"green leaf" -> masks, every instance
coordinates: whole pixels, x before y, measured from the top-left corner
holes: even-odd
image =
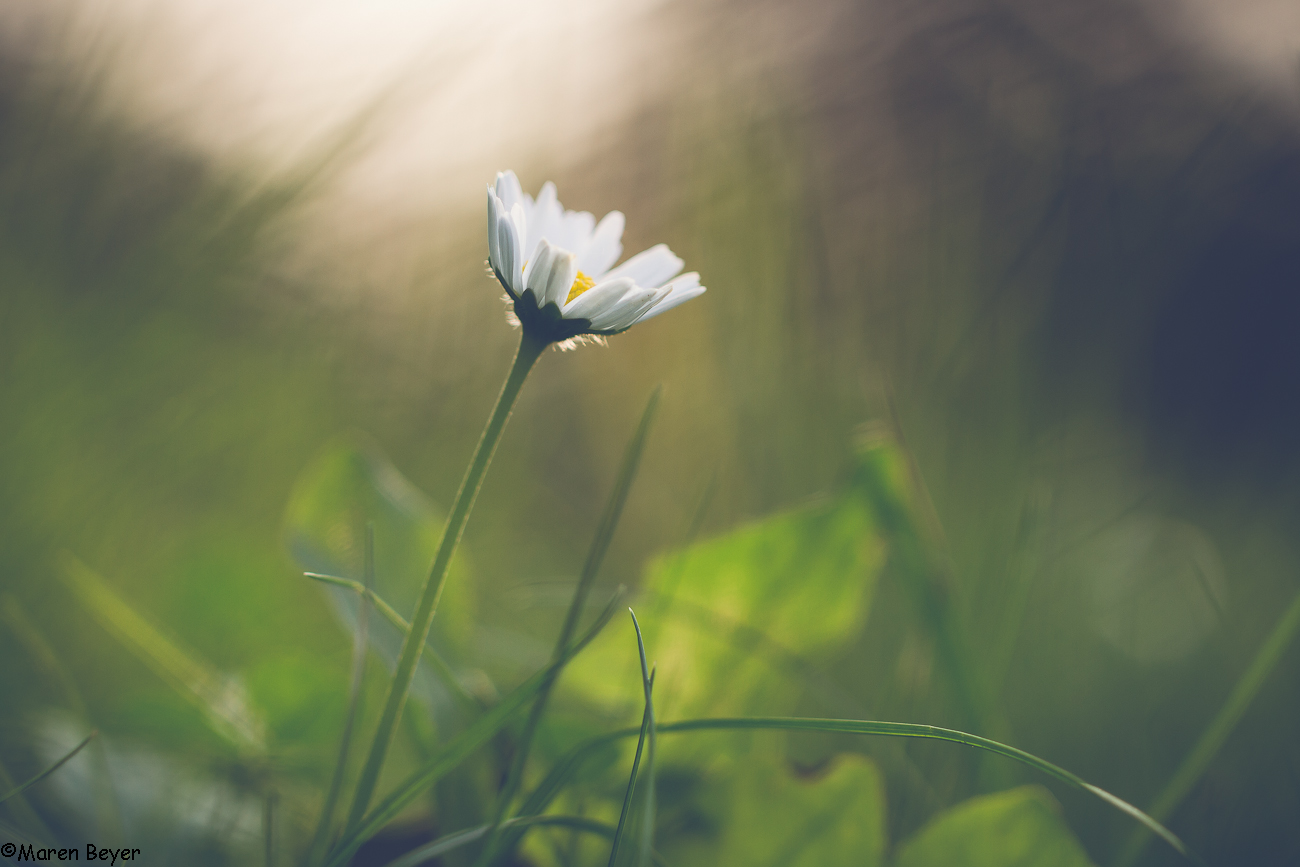
[[[376,581],[374,591],[408,620],[439,543],[445,516],[374,447],[361,445],[348,438],[339,438],[326,445],[297,479],[286,510],[285,540],[296,562],[304,571],[361,579],[366,523],[374,524]],[[462,668],[474,621],[472,600],[464,557],[456,557],[427,643],[456,669]],[[461,702],[440,672],[428,665],[422,665],[412,687],[412,696],[439,712],[451,712]],[[370,643],[392,669],[406,635],[372,607],[369,623]],[[346,632],[354,634],[360,605],[358,594],[345,587],[327,586],[326,590]]]
[[[752,867],[819,867],[842,864],[871,867],[882,864],[885,846],[885,798],[881,776],[872,762],[863,756],[851,754],[839,757],[829,770],[814,779],[800,779],[776,763],[757,761],[748,763],[733,785],[733,803],[716,864]]]
[[[663,715],[680,716],[788,708],[812,681],[807,657],[829,654],[854,636],[865,620],[884,555],[867,509],[857,496],[848,495],[779,513],[655,560],[648,568],[641,588],[651,602],[645,618],[647,652],[656,660]],[[589,653],[571,666],[567,682],[590,698],[608,704],[639,704],[637,661],[629,656],[622,641],[610,635],[597,642]]]
[[[1026,786],[997,794],[973,798],[939,815],[900,848],[896,863],[898,867],[1049,867],[1091,867],[1092,863],[1060,815],[1058,805],[1047,791],[1037,786]]]

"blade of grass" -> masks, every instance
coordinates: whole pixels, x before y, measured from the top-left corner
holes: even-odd
[[[616,857],[635,789],[635,784],[650,719],[650,708],[647,704],[644,712],[639,736],[630,775],[611,848],[608,867],[614,867]],[[654,678],[651,674],[651,687]]]
[[[374,552],[374,527],[372,521],[366,524],[363,573],[364,578],[353,645],[348,703],[338,754],[330,783],[309,851],[308,863],[315,863],[324,853],[346,770],[353,730],[358,709],[368,647],[369,607],[375,581]]]
[[[708,718],[657,724],[657,735],[714,730],[770,730],[826,732],[889,737],[931,739],[957,743],[1003,756],[1035,769],[1064,783],[1093,795],[1115,809],[1126,814],[1163,839],[1176,851],[1192,863],[1205,864],[1180,839],[1156,820],[1131,804],[1054,764],[1024,751],[978,735],[929,725],[865,720],[764,717],[748,718]],[[639,728],[627,728],[592,738],[574,748],[559,761],[531,796],[520,815],[533,815],[540,812],[594,751],[617,740],[637,735]]]
[[[445,836],[389,862],[385,867],[415,867],[484,837],[491,827],[485,824]],[[580,816],[548,815],[510,819],[503,823],[503,827],[520,828],[543,826],[558,826],[611,839],[616,835],[616,829],[606,823]],[[656,854],[655,863],[663,863]]]
[[[535,674],[505,697],[489,711],[450,740],[435,759],[411,775],[358,823],[357,828],[345,832],[344,837],[331,851],[326,867],[343,867],[366,840],[399,814],[424,791],[497,734],[537,693],[556,668],[565,665],[595,638],[611,618],[622,595],[621,589],[579,640],[575,642],[562,659]]]
[[[25,645],[28,651],[60,685],[69,706],[85,723],[88,728],[94,728],[94,723],[87,705],[75,679],[44,634],[33,625],[34,620],[14,596],[6,594],[0,607],[0,612],[15,636]],[[94,782],[97,829],[102,838],[113,844],[120,844],[123,840],[121,817],[111,779],[104,739],[97,739],[90,749],[96,772]]]
[[[1237,683],[1223,706],[1153,803],[1148,812],[1155,820],[1163,822],[1174,812],[1208,768],[1219,750],[1243,716],[1284,653],[1300,630],[1300,595],[1298,593]],[[1134,830],[1116,862],[1117,867],[1127,867],[1137,862],[1149,838],[1142,828]]]
[[[553,651],[553,660],[558,661],[567,651],[595,578],[615,532],[637,471],[663,387],[658,385],[650,395],[637,428],[626,448],[620,470],[590,548]],[[476,862],[476,867],[483,867],[491,862],[498,852],[498,828],[504,820],[521,784],[533,737],[544,713],[550,693],[561,669],[557,666],[552,668],[555,673],[539,690],[515,751],[515,755],[504,787],[498,798],[487,841]]]
[[[902,431],[896,428],[892,434],[877,432],[863,436],[860,446],[859,482],[883,536],[890,546],[890,559],[900,583],[924,628],[929,632],[939,659],[948,675],[966,725],[977,730],[986,730],[994,713],[986,688],[972,664],[975,657],[969,650],[950,597],[953,581],[951,559],[945,552],[943,530],[915,461],[900,439]],[[922,521],[915,518],[916,508],[902,497],[890,478],[890,460],[896,457],[897,451],[907,465],[915,497],[930,508],[920,510],[925,517]],[[928,539],[918,524],[933,524],[929,532],[935,541]]]
[[[362,583],[354,580],[320,573],[304,572],[304,576],[323,583],[330,584],[352,590],[372,604],[378,612],[405,636],[410,633],[410,624],[388,603],[373,590]],[[458,699],[469,708],[476,710],[484,710],[484,703],[466,688],[449,664],[427,640],[424,653]]]
[[[104,579],[71,554],[64,552],[60,558],[62,568],[58,571],[71,590],[101,624],[166,681],[203,711],[212,727],[239,748],[260,755],[265,749],[262,725],[239,696],[232,693],[229,681],[216,671],[192,657],[154,627],[119,596]]]
[[[634,613],[629,609],[636,633],[645,697],[646,716],[648,720],[647,733],[647,751],[646,784],[642,817],[641,840],[638,852],[638,866],[642,867],[649,862],[652,847],[656,809],[655,778],[656,738],[656,728],[652,698],[653,673],[648,667],[643,637]]]
[[[24,783],[16,787],[0,798],[0,804],[16,796],[20,795],[32,786],[54,773],[90,743],[97,735],[97,731],[93,731],[68,753],[53,764]]]
[[[369,805],[433,622],[451,561],[512,408],[528,374],[546,346],[525,331],[510,371],[468,466],[445,526],[438,550],[419,598],[384,704],[383,710],[358,782],[344,832],[354,831],[361,822]]]
[[[39,842],[48,845],[57,839],[53,833],[20,791],[13,795],[11,802],[7,806],[7,810],[15,821],[23,825],[28,831],[28,840],[34,836]],[[17,786],[4,764],[0,761],[0,787],[7,789],[12,789]]]

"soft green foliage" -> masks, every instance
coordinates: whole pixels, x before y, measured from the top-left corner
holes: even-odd
[[[374,523],[376,572],[375,592],[399,611],[410,612],[437,546],[443,518],[435,506],[373,446],[360,446],[351,438],[339,438],[325,446],[297,478],[286,510],[285,539],[302,570],[361,579],[365,524]],[[463,667],[474,618],[469,573],[463,556],[454,559],[451,573],[429,641],[445,657]],[[413,696],[446,712],[455,705],[454,690],[426,659],[413,687]],[[370,642],[391,667],[405,634],[372,608],[369,626]],[[355,627],[359,596],[342,588],[324,586],[343,624],[350,631]]]
[[[1066,867],[1092,867],[1092,863],[1061,817],[1057,803],[1040,787],[1028,786],[1001,793],[973,798],[939,815],[899,849],[895,867]]]
[[[657,700],[663,718],[790,707],[805,686],[801,681],[803,659],[826,655],[853,637],[867,615],[883,553],[867,509],[852,490],[825,501],[780,513],[656,559],[647,569],[641,592],[647,597],[647,648],[657,667]],[[634,664],[612,635],[598,641],[592,652],[574,663],[568,683],[594,700],[609,702],[631,699],[637,681]]]
[[[597,160],[536,158],[530,180],[568,171],[577,207],[622,210],[706,275],[708,297],[603,347],[546,356],[523,394],[448,578],[404,714],[362,829],[342,847],[372,865],[441,837],[450,867],[473,863],[500,810],[503,856],[558,867],[604,864],[626,798],[624,865],[649,841],[674,864],[873,865],[956,867],[1089,864],[1075,836],[1108,864],[1132,832],[1130,855],[1162,865],[1180,857],[1134,821],[1134,807],[1089,788],[1116,810],[1089,809],[1016,784],[1045,778],[1059,795],[1081,781],[957,732],[860,721],[863,717],[950,726],[1034,750],[1144,806],[1199,847],[1295,859],[1293,739],[1297,624],[1294,471],[1206,488],[1138,428],[1104,395],[1133,372],[1103,336],[1079,380],[1041,390],[1057,337],[1040,312],[1104,289],[1136,299],[1152,272],[1123,263],[1124,281],[1095,281],[1055,257],[1056,217],[1023,238],[990,198],[1071,199],[1010,164],[985,177],[964,136],[926,134],[916,186],[888,152],[858,151],[851,127],[825,126],[853,164],[816,165],[820,132],[779,92],[755,106],[724,93],[669,106]],[[482,274],[481,219],[440,188],[432,224],[410,227],[420,254],[378,248],[379,269],[295,222],[311,165],[282,184],[201,160],[176,143],[103,116],[96,96],[29,90],[5,66],[0,78],[0,581],[7,607],[0,639],[0,794],[41,779],[0,806],[0,838],[78,840],[103,831],[167,864],[250,864],[272,838],[282,866],[305,850],[336,758],[347,705],[348,644],[360,609],[357,588],[304,580],[304,570],[360,581],[364,526],[374,523],[378,561],[352,758],[337,768],[346,806],[445,516],[509,356],[497,289]],[[547,665],[563,606],[580,574],[595,583],[573,611],[585,629],[621,582],[641,618],[659,728],[653,804],[627,784],[645,698],[631,626],[619,617],[561,670]],[[600,510],[643,395],[663,379],[663,409],[617,535]],[[996,61],[986,88],[944,57],[939,93],[1004,95]],[[523,720],[554,683],[529,752]],[[609,547],[603,568],[581,566],[593,532]],[[56,770],[54,764],[95,728],[103,734]],[[1014,55],[1038,37],[1021,32],[1000,47]],[[596,740],[580,765],[564,765],[574,746]],[[1130,221],[1105,219],[1132,250]],[[264,804],[277,802],[275,830],[260,826]],[[1029,154],[1055,173],[1062,154]],[[1101,318],[1146,328],[1108,306]],[[703,487],[718,494],[692,519]],[[558,605],[533,590],[561,586]]]
[[[876,765],[860,755],[848,754],[837,757],[827,767],[798,775],[770,754],[756,752],[738,765],[725,783],[709,794],[721,833],[686,863],[725,865],[731,867],[879,867],[883,865],[886,845],[884,784]]]

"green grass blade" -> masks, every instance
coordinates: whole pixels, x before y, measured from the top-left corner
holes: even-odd
[[[552,677],[556,668],[565,665],[595,638],[611,618],[621,597],[621,592],[616,594],[601,614],[561,660],[538,672],[506,696],[489,711],[450,740],[435,759],[411,775],[382,802],[359,821],[356,828],[345,832],[344,838],[331,852],[327,867],[344,867],[361,845],[394,818],[423,792],[490,740],[536,695],[548,678]]]
[[[6,594],[0,604],[0,615],[27,650],[61,687],[68,705],[86,724],[88,728],[94,728],[94,720],[75,679],[45,635],[33,624],[34,620],[14,596]],[[116,845],[124,842],[121,817],[112,783],[103,739],[97,739],[90,752],[96,771],[93,782],[97,829],[106,841]]]
[[[442,855],[482,838],[488,833],[490,826],[486,824],[451,834],[429,843],[388,863],[383,867],[416,867]],[[522,828],[541,826],[557,826],[612,839],[616,832],[615,828],[606,823],[580,816],[548,815],[510,819],[503,823],[503,827]],[[657,864],[662,864],[657,854],[655,860]]]
[[[628,812],[632,806],[632,795],[637,785],[637,771],[641,766],[641,750],[645,749],[646,739],[646,729],[650,729],[650,706],[646,704],[646,709],[641,716],[641,733],[637,740],[637,752],[632,759],[632,772],[628,777],[628,787],[623,794],[623,808],[619,812],[619,823],[614,830],[614,843],[610,847],[610,862],[607,867],[614,867],[614,862],[619,852],[619,841],[623,840],[623,827],[628,821]],[[650,680],[651,689],[654,685],[654,676],[651,672]]]
[[[471,459],[447,519],[437,553],[423,587],[387,693],[379,722],[359,778],[345,827],[347,831],[355,830],[369,806],[435,616],[450,564],[494,453],[515,402],[528,374],[546,346],[525,332],[505,382]]]
[[[559,660],[567,651],[593,584],[613,537],[637,472],[662,391],[659,385],[650,395],[637,428],[627,446],[619,472],[587,556],[553,652],[553,660]],[[498,851],[498,831],[520,787],[534,735],[546,708],[550,693],[560,669],[556,667],[554,676],[544,684],[538,693],[518,743],[505,785],[498,797],[488,841],[476,862],[479,867],[490,863]]]
[[[373,605],[378,612],[404,635],[410,634],[410,624],[388,603],[372,589],[355,580],[314,572],[303,572],[304,576],[320,582],[345,588],[353,591]],[[484,703],[466,688],[444,657],[426,640],[424,652],[427,658],[437,670],[446,684],[466,707],[476,711],[484,709]]]
[[[1236,685],[1225,703],[1149,809],[1149,814],[1155,819],[1163,822],[1173,813],[1207,769],[1222,746],[1243,716],[1284,653],[1300,630],[1300,594],[1297,594]],[[1149,838],[1142,829],[1135,829],[1115,863],[1120,867],[1128,867],[1136,862]]]
[[[345,775],[359,700],[368,648],[369,607],[375,581],[373,523],[367,523],[364,554],[364,578],[352,654],[348,704],[338,753],[331,780],[309,851],[308,863],[315,863],[324,852]]]
[[[1175,835],[1155,819],[1131,804],[1052,763],[1026,752],[990,739],[950,729],[920,724],[840,719],[768,718],[722,718],[687,720],[656,725],[657,735],[701,731],[764,730],[809,731],[948,741],[987,751],[1016,761],[1093,795],[1117,810],[1128,815],[1161,838],[1186,859],[1198,865],[1204,863]],[[594,751],[607,744],[639,734],[639,728],[627,728],[596,737],[576,747],[561,759],[533,793],[521,814],[530,815],[541,812],[555,795]]]
[[[653,672],[649,669],[642,634],[634,613],[629,609],[633,622],[637,640],[645,696],[647,745],[646,786],[643,807],[641,837],[637,863],[642,867],[649,862],[652,849],[656,809],[655,776],[656,740],[656,727],[652,698]]]
[[[19,796],[29,788],[55,772],[84,748],[96,737],[97,732],[93,731],[67,754],[53,764],[24,783],[16,787],[0,798],[0,804],[16,796]]]
[[[104,627],[174,688],[203,711],[213,728],[241,749],[258,754],[266,751],[262,724],[249,707],[243,695],[233,690],[230,680],[186,652],[160,632],[118,595],[104,579],[71,554],[63,553],[59,573],[74,594]]]
[[[33,837],[44,844],[49,845],[58,839],[45,823],[41,817],[31,806],[22,793],[15,793],[6,808],[13,818],[28,830],[28,838]],[[4,764],[0,761],[0,788],[13,789],[17,786]]]

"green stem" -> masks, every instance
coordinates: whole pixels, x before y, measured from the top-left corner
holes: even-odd
[[[661,385],[653,391],[642,414],[638,427],[626,449],[615,486],[607,503],[553,651],[551,672],[538,693],[522,732],[503,788],[498,799],[487,841],[475,862],[475,867],[487,867],[499,852],[499,832],[522,781],[532,741],[545,711],[550,693],[562,669],[560,662],[568,653],[588,596],[619,521],[639,464],[662,390]]]
[[[451,560],[477,496],[485,473],[524,381],[547,344],[524,332],[518,351],[493,411],[473,455],[447,521],[438,551],[421,594],[386,698],[382,715],[360,778],[345,828],[345,835],[356,828],[368,807],[394,733],[437,608]]]
[[[1207,769],[1215,756],[1242,717],[1300,628],[1300,594],[1298,594],[1281,618],[1220,710],[1148,811],[1152,818],[1162,823],[1174,812]],[[1115,863],[1120,867],[1135,864],[1150,837],[1144,828],[1136,828]]]

